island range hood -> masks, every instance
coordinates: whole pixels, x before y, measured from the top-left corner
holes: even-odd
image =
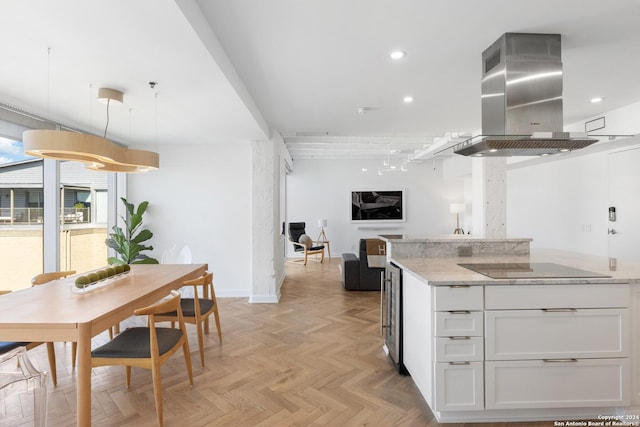
[[[563,131],[561,36],[557,34],[505,33],[482,53],[481,105],[482,109],[482,135],[468,139],[454,147],[454,153],[469,156],[492,156],[496,157],[548,155],[580,149],[595,143],[597,139],[587,137],[586,133],[569,133]]]

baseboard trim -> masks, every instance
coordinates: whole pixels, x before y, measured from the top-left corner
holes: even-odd
[[[278,303],[280,295],[254,295],[249,298],[249,303]]]

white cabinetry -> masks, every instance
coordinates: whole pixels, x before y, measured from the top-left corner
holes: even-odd
[[[434,330],[434,359],[435,411],[459,411],[482,410],[484,406],[483,323],[483,288],[479,286],[433,286]]]
[[[485,294],[485,316],[485,396],[487,409],[598,407],[626,406],[630,404],[629,321],[629,285],[590,285],[581,292],[577,285],[546,285],[486,286]]]
[[[421,279],[417,277],[409,271],[404,270],[402,288],[403,314],[403,362],[414,382],[429,405],[433,409],[433,386],[432,355],[433,343],[431,301],[431,288]]]
[[[631,321],[631,351],[630,360],[635,361],[631,365],[632,389],[632,405],[636,406],[640,406],[640,285],[631,286]]]
[[[611,358],[609,359],[559,359],[504,361],[486,361],[486,409],[584,407],[613,407],[629,405],[629,358]]]
[[[486,360],[546,359],[557,358],[585,358],[628,357],[628,309],[557,309],[486,311]]]

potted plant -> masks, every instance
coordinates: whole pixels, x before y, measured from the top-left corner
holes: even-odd
[[[118,256],[108,258],[108,264],[159,264],[158,260],[150,257],[141,252],[154,249],[152,246],[143,245],[142,243],[151,239],[153,233],[146,228],[139,230],[142,225],[142,217],[148,206],[148,201],[141,202],[136,209],[134,204],[128,202],[125,198],[121,198],[126,208],[128,213],[127,217],[121,217],[125,225],[125,230],[117,226],[112,227],[113,232],[106,241],[107,246],[115,250]]]

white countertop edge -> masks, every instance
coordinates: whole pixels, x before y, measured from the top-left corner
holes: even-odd
[[[392,258],[392,262],[433,286],[448,286],[455,285],[472,286],[495,285],[589,284],[619,284],[623,283],[640,284],[640,262],[617,260],[616,270],[609,270],[609,258],[556,250],[536,250],[527,256],[490,256],[444,258]],[[483,262],[551,262],[606,275],[613,277],[575,278],[542,278],[520,279],[493,279],[457,265],[458,263]]]
[[[485,238],[468,235],[458,235],[434,236],[404,235],[380,234],[378,237],[383,240],[390,243],[445,243],[449,242],[454,243],[467,242],[472,243],[491,243],[514,242],[530,242],[534,240],[531,238]]]

